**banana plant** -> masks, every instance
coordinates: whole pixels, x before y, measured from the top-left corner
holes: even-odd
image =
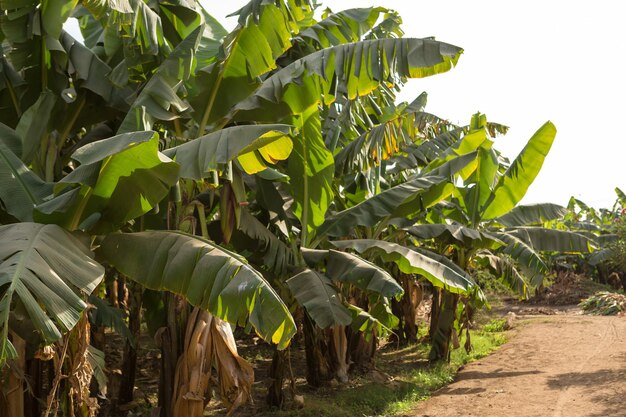
[[[596,275],[600,282],[607,283],[612,272],[617,272],[621,280],[620,268],[621,263],[619,254],[622,250],[622,221],[623,209],[626,199],[621,189],[616,188],[616,201],[611,209],[602,208],[598,209],[589,206],[582,201],[573,197],[569,201],[567,208],[568,211],[563,220],[556,225],[556,227],[585,235],[596,243],[598,249],[590,254],[562,256],[557,254],[553,258],[554,266],[571,268],[573,263],[580,265],[590,267],[589,274]]]
[[[203,115],[198,124],[199,131],[220,129],[232,123],[269,122],[282,122],[293,126],[301,133],[296,138],[284,172],[289,178],[281,187],[294,202],[282,220],[298,228],[298,232],[288,228],[279,240],[294,250],[292,258],[299,268],[307,268],[298,247],[315,248],[316,228],[322,224],[333,198],[334,158],[324,139],[323,118],[327,113],[326,108],[336,101],[354,101],[377,91],[384,82],[397,84],[407,77],[421,77],[445,71],[455,65],[461,52],[460,48],[434,41],[418,39],[377,39],[374,35],[371,39],[345,44],[338,40],[331,42],[328,47],[297,58],[292,52],[287,62],[279,61],[274,65],[268,61],[263,68],[256,62],[252,72],[266,71],[267,76],[249,81],[249,91],[240,90],[236,94],[251,94],[232,106],[229,111],[216,110],[217,100],[235,100],[232,95],[228,99],[218,92],[231,80],[228,72],[241,52],[234,43],[225,44],[221,64],[206,69],[199,79],[216,80],[202,84],[206,90],[195,89],[189,102],[203,110],[197,113]],[[256,183],[262,183],[266,191],[279,194],[271,180],[260,178]],[[311,31],[299,26],[304,34],[301,39],[310,38]],[[281,247],[275,239],[263,238],[277,248]],[[318,37],[329,35],[317,26]],[[260,7],[257,21],[262,21],[264,9]],[[358,12],[364,17],[381,11]],[[313,279],[315,274],[302,275]],[[345,19],[346,13],[336,19]],[[291,257],[281,256],[285,261]],[[337,325],[346,324],[338,320]]]
[[[470,150],[478,152],[470,170],[461,171],[463,185],[455,188],[451,201],[438,206],[430,213],[403,229],[419,240],[433,243],[441,253],[453,253],[454,262],[465,271],[480,263],[488,268],[524,298],[528,296],[530,286],[538,286],[549,269],[540,254],[545,251],[572,252],[590,252],[593,242],[583,235],[544,226],[553,220],[561,218],[568,212],[562,207],[551,204],[542,204],[527,206],[518,205],[538,173],[556,135],[556,128],[549,121],[540,128],[510,165],[505,163],[493,146],[484,115],[476,114],[472,119],[470,132],[464,137],[457,147],[450,148],[450,154],[442,160]],[[433,346],[430,356],[433,361],[448,358],[452,324],[458,298],[444,293],[438,314],[440,321],[431,327]],[[430,166],[435,166],[442,161],[435,161]],[[466,308],[471,310],[471,305],[467,304]]]
[[[206,158],[193,160],[197,171],[216,170],[238,158],[243,167],[253,171],[265,157],[269,165],[288,156],[290,149],[289,128],[283,125],[266,127],[243,126],[173,149],[171,154],[180,164],[159,152],[159,141],[169,133],[126,129],[128,106],[121,97],[132,96],[132,88],[143,87],[130,109],[133,116],[143,113],[150,123],[169,123],[174,131],[179,116],[186,117],[187,104],[175,97],[180,81],[172,63],[192,69],[197,55],[187,53],[207,44],[210,24],[195,9],[171,8],[165,4],[155,11],[139,1],[134,9],[124,2],[95,9],[93,3],[78,10],[90,49],[76,42],[59,27],[75,6],[70,4],[60,21],[54,10],[32,4],[4,4],[15,19],[33,19],[43,26],[31,32],[19,33],[7,22],[8,14],[3,12],[2,38],[8,49],[2,68],[9,81],[1,86],[10,98],[11,112],[3,112],[0,143],[1,218],[3,225],[1,268],[6,272],[1,285],[2,347],[0,358],[3,367],[16,353],[10,337],[28,334],[27,341],[34,349],[66,337],[84,310],[86,297],[102,279],[103,267],[93,259],[91,242],[103,244],[100,257],[135,276],[134,269],[109,246],[108,234],[119,229],[140,229],[144,216],[156,209],[191,166],[189,154],[203,147]],[[295,330],[292,317],[269,284],[240,257],[193,236],[153,235],[149,242],[175,240],[172,244],[189,248],[179,255],[193,254],[195,287],[191,293],[184,287],[169,288],[187,298],[215,290],[210,300],[201,298],[190,301],[209,309],[215,317],[241,324],[247,323],[251,313],[260,333],[283,349]],[[166,257],[160,280],[145,282],[139,274],[135,279],[150,287],[165,290],[169,285],[164,279],[171,267]],[[31,49],[44,45],[45,59],[31,63],[18,60]],[[224,299],[241,307],[235,315],[232,309],[224,310]],[[255,303],[272,306],[275,319],[268,319],[267,311]],[[61,258],[74,259],[71,267],[62,267]],[[122,246],[126,235],[116,236],[116,247]],[[144,16],[136,26],[133,22],[135,12]],[[127,239],[141,239],[131,233]],[[101,106],[104,111],[88,111]],[[138,245],[132,245],[133,250],[142,251]],[[58,113],[69,117],[54,117]]]

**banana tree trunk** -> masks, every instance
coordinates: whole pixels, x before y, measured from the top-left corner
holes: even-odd
[[[269,372],[269,378],[271,382],[268,391],[266,398],[267,405],[273,408],[282,408],[284,401],[284,392],[283,387],[287,362],[287,350],[278,350],[276,346],[274,346],[274,352]]]
[[[43,394],[44,375],[42,371],[44,367],[42,366],[43,362],[40,360],[35,358],[27,361],[27,373],[31,379],[31,390],[24,393],[26,405],[24,415],[24,417],[39,417],[41,413],[39,401]]]
[[[159,385],[159,405],[161,412],[161,417],[176,417],[172,414],[173,406],[173,399],[175,383],[175,375],[179,356],[183,353],[183,338],[187,317],[188,306],[186,302],[183,298],[170,293],[165,293],[166,319],[167,325],[159,330],[156,337],[161,350],[161,371]]]
[[[308,314],[305,313],[303,330],[304,334],[306,361],[307,368],[306,377],[308,384],[314,387],[320,387],[332,378],[332,374],[331,367],[328,361],[328,348],[324,339],[325,339]]]
[[[98,404],[96,398],[90,396],[90,385],[93,374],[93,369],[88,358],[88,348],[90,344],[90,328],[87,311],[85,310],[77,324],[57,345],[57,352],[54,356],[54,378],[47,398],[46,409],[42,415],[46,416],[51,415],[55,416],[60,408],[60,415],[71,417],[96,417],[98,409]]]
[[[440,310],[434,333],[432,339],[432,345],[429,357],[429,361],[434,362],[441,360],[450,361],[450,343],[454,329],[454,324],[459,296],[442,289]]]
[[[441,290],[438,288],[433,288],[432,291],[431,310],[430,314],[428,339],[432,342],[433,339],[436,332],[439,316],[441,305]]]
[[[5,365],[4,369],[0,369],[0,381],[6,381],[0,392],[0,415],[10,417],[21,417],[25,415],[24,392],[24,374],[26,366],[26,342],[18,336],[12,333],[11,340],[18,355],[16,360],[12,361],[9,366]]]
[[[423,290],[421,286],[412,275],[400,274],[399,279],[400,283],[404,290],[405,294],[400,301],[392,300],[392,307],[393,311],[400,320],[399,327],[399,338],[401,343],[417,343],[418,328],[416,320],[417,310],[422,301],[423,295]]]
[[[333,367],[332,372],[339,382],[344,383],[348,382],[348,370],[350,362],[348,356],[348,341],[345,326],[334,326],[326,331],[329,342],[329,351],[332,367]]]
[[[352,367],[364,371],[372,369],[374,356],[377,348],[377,337],[375,333],[367,335],[365,333],[347,328],[347,334],[349,342],[349,359]]]
[[[121,383],[118,397],[120,404],[125,404],[133,401],[134,386],[136,377],[137,359],[137,354],[139,347],[141,316],[141,307],[143,290],[141,286],[135,283],[129,283],[129,328],[134,340],[134,346],[128,341],[126,341],[122,366],[122,373],[123,377]]]

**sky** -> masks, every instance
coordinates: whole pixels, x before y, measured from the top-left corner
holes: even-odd
[[[427,111],[456,123],[467,124],[472,114],[479,111],[487,115],[488,120],[510,126],[509,134],[497,139],[495,147],[510,159],[514,158],[537,129],[550,119],[557,127],[557,137],[540,173],[523,200],[523,204],[549,202],[566,205],[571,195],[596,208],[611,208],[616,198],[614,188],[619,187],[626,192],[626,176],[622,171],[626,166],[622,161],[626,158],[625,130],[620,124],[626,109],[623,102],[626,98],[626,26],[623,22],[626,11],[626,2],[615,0],[582,1],[578,0],[527,0],[520,2],[481,0],[439,0],[435,1],[381,0],[376,1],[330,0],[321,3],[335,11],[356,7],[382,6],[398,11],[403,18],[405,37],[434,37],[438,40],[462,47],[464,52],[455,68],[447,73],[416,80],[410,80],[401,93],[400,99],[410,101],[424,91],[428,93]],[[242,0],[219,1],[201,0],[204,7],[228,29],[235,27],[236,19],[224,17],[247,2]]]

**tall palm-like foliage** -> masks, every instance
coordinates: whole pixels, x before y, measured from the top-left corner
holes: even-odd
[[[245,325],[249,318],[261,336],[284,347],[296,329],[283,302],[260,274],[238,256],[204,240],[184,234],[154,234],[142,241],[142,234],[109,234],[117,229],[141,230],[144,216],[158,207],[179,180],[180,165],[159,152],[159,140],[168,138],[188,106],[177,94],[200,57],[212,60],[218,49],[209,47],[220,30],[209,31],[204,12],[191,5],[171,8],[165,4],[152,9],[142,2],[111,4],[84,4],[75,10],[84,25],[85,47],[62,30],[62,24],[77,4],[4,3],[2,7],[3,74],[9,74],[1,88],[11,98],[9,110],[2,112],[1,169],[2,232],[2,345],[0,360],[3,367],[18,354],[12,342],[26,337],[29,350],[57,341],[61,353],[75,337],[85,337],[86,333],[72,331],[86,305],[85,298],[103,278],[103,268],[92,259],[90,234],[102,243],[99,255],[148,288],[173,291],[221,319]],[[214,152],[211,164],[227,164],[234,159],[259,151],[272,162],[284,157],[271,148],[274,143],[287,141],[288,126],[270,126],[242,134],[238,131],[223,131],[220,152]],[[158,121],[160,134],[150,130],[130,131],[128,114],[139,115],[147,123]],[[157,267],[152,256],[142,259],[127,255],[145,253],[149,243],[158,245],[153,251],[162,262]],[[55,385],[49,395],[48,409],[55,406]],[[16,28],[25,19],[38,23]],[[201,44],[209,55],[195,54]],[[233,337],[221,331],[214,338]],[[132,251],[119,252],[130,242]],[[75,405],[87,399],[76,397]],[[209,19],[213,29],[220,27]]]
[[[380,336],[398,324],[389,307],[408,287],[389,273],[423,277],[447,297],[442,306],[449,320],[436,324],[449,334],[458,296],[482,303],[484,297],[465,268],[471,256],[494,260],[499,250],[530,267],[542,266],[538,250],[562,250],[564,241],[554,231],[520,226],[561,214],[557,207],[515,208],[538,171],[554,137],[554,126],[546,124],[511,165],[503,164],[487,134],[504,128],[477,118],[470,126],[455,126],[424,111],[425,94],[410,104],[395,105],[395,91],[408,78],[431,76],[454,68],[463,50],[431,39],[403,39],[398,14],[382,8],[352,9],[315,18],[315,3],[303,0],[253,0],[237,12],[239,24],[229,33],[195,2],[125,0],[96,2],[0,0],[0,40],[3,50],[0,71],[0,367],[18,376],[21,371],[15,359],[54,343],[57,355],[55,381],[47,392],[46,413],[60,406],[84,416],[96,410],[84,378],[61,379],[62,372],[87,374],[98,368],[98,352],[88,345],[88,295],[102,288],[106,266],[139,284],[132,310],[139,313],[143,288],[150,290],[146,307],[157,325],[162,357],[161,414],[200,416],[212,393],[213,372],[217,374],[221,399],[233,410],[249,398],[253,369],[238,355],[231,326],[250,328],[276,348],[269,402],[281,404],[284,352],[297,328],[289,311],[302,311],[309,381],[315,385],[332,376],[345,381],[355,342],[366,340],[358,332]],[[449,233],[459,256],[450,260],[419,241],[438,239]],[[62,29],[70,15],[80,20],[83,44]],[[98,307],[96,323],[102,323],[106,303],[91,301]],[[7,391],[21,391],[23,383],[14,377]]]
[[[284,348],[296,329],[286,307],[264,277],[239,256],[210,242],[206,224],[216,206],[224,243],[240,228],[248,175],[259,173],[257,181],[275,188],[272,182],[285,176],[266,167],[289,157],[285,172],[291,178],[285,188],[295,202],[288,216],[295,228],[288,232],[295,266],[306,267],[297,247],[309,247],[332,199],[333,156],[323,141],[321,116],[336,100],[351,101],[408,77],[428,76],[450,69],[459,58],[460,48],[427,39],[379,39],[385,28],[372,26],[384,9],[361,10],[313,23],[311,5],[306,2],[253,1],[241,10],[238,28],[228,34],[198,5],[126,1],[111,3],[46,3],[2,2],[3,100],[0,173],[3,231],[1,267],[5,270],[0,315],[3,319],[2,364],[17,356],[11,341],[31,328],[29,343],[35,347],[59,341],[59,349],[87,333],[71,331],[86,306],[83,300],[103,278],[103,270],[88,251],[97,245],[99,258],[149,289],[172,291],[220,319],[243,325],[248,321],[262,337]],[[156,209],[163,206],[166,226],[181,224],[183,203],[201,202],[203,193],[218,203],[194,205],[204,239],[179,232],[142,232],[145,223],[154,223]],[[332,252],[325,269],[337,279],[378,291],[385,297],[399,292],[368,284],[349,271],[330,272],[333,256],[350,256],[356,270],[372,270],[374,282],[391,282],[385,272],[355,257]],[[289,285],[318,325],[326,326],[294,283],[305,278],[331,290],[320,273],[307,269],[294,276]],[[208,340],[228,342],[233,337],[209,325],[201,346],[208,364],[200,372],[209,374],[213,358]],[[63,30],[63,22],[73,13],[80,18],[85,42],[83,46]],[[64,252],[49,243],[51,238],[64,243],[64,250],[84,254],[76,260],[76,271],[58,266]],[[244,367],[235,384],[243,395],[250,382]],[[342,22],[356,34],[340,38],[332,29]],[[206,385],[175,392],[182,398],[191,393],[205,394],[209,389]],[[164,404],[165,414],[185,409],[175,398]],[[308,54],[287,53],[299,43],[312,45]],[[187,334],[213,319],[197,317]],[[185,201],[178,200],[174,191],[183,185]],[[327,324],[348,324],[339,315]],[[243,400],[240,394],[230,400],[235,406]],[[17,242],[26,242],[22,250],[15,251]],[[16,313],[27,320],[11,320]],[[53,390],[48,408],[55,405]],[[67,233],[85,235],[82,240]]]
[[[529,294],[529,288],[539,286],[549,269],[542,257],[540,252],[587,252],[591,250],[591,241],[582,235],[545,226],[549,221],[562,218],[567,212],[564,208],[551,204],[542,204],[527,206],[518,205],[538,173],[555,137],[556,130],[550,121],[539,129],[516,158],[510,164],[506,163],[494,148],[484,116],[477,113],[472,119],[469,133],[448,151],[450,155],[433,163],[437,165],[447,158],[470,151],[478,153],[470,169],[461,172],[462,185],[456,188],[450,201],[441,204],[425,216],[416,219],[416,223],[402,229],[421,241],[430,242],[442,253],[450,254],[453,261],[465,271],[483,264],[525,299]],[[431,361],[449,357],[449,345],[457,308],[458,297],[445,291],[433,304],[433,314],[431,318],[431,334],[433,345]],[[468,299],[463,312],[467,319],[471,318],[472,302]]]

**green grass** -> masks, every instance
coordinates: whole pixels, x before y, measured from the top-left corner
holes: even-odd
[[[507,320],[502,318],[503,319],[493,319],[482,327],[483,332],[495,333],[498,332],[502,332],[507,329],[506,328]]]
[[[428,346],[421,344],[409,346],[399,350],[386,350],[381,353],[376,365],[379,370],[393,376],[393,380],[385,383],[379,383],[357,379],[352,381],[349,386],[336,388],[326,388],[304,393],[305,407],[300,410],[292,410],[263,413],[262,415],[276,417],[285,417],[289,416],[308,417],[393,416],[408,411],[427,398],[436,390],[452,382],[460,367],[465,364],[490,354],[506,341],[501,324],[494,320],[488,330],[475,331],[471,333],[473,349],[468,355],[463,348],[452,351],[450,364],[442,363],[430,366],[425,362],[428,352]],[[460,340],[462,347],[465,340]]]

